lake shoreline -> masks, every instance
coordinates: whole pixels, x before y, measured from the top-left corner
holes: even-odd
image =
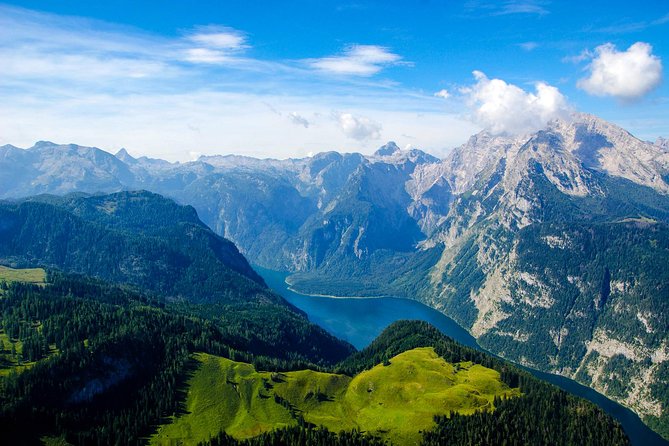
[[[306,296],[311,296],[327,298],[336,299],[382,299],[387,298],[406,299],[390,296],[342,296],[326,294],[309,293],[296,289],[292,283],[288,280],[289,276],[287,276],[284,280],[287,289],[292,292],[299,295]],[[258,268],[256,265],[254,268]]]

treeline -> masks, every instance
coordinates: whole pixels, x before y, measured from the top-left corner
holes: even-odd
[[[379,438],[356,431],[335,433],[323,428],[312,428],[297,426],[279,429],[265,433],[253,438],[245,440],[238,440],[224,433],[221,433],[209,441],[199,444],[199,446],[320,446],[382,446],[387,444]]]
[[[437,353],[447,361],[451,363],[469,361],[497,370],[501,373],[503,381],[511,387],[517,387],[521,375],[530,375],[524,372],[508,363],[483,352],[460,344],[445,335],[429,323],[415,320],[417,321],[398,321],[388,326],[369,346],[358,352],[354,353],[335,366],[335,371],[352,376],[364,370],[370,369],[405,351],[420,347],[433,347]]]
[[[478,411],[471,415],[452,413],[448,416],[435,416],[436,428],[423,434],[423,445],[428,446],[451,445],[463,445],[494,446],[499,445],[516,446],[572,446],[629,445],[629,440],[619,424],[592,404],[559,391],[544,389],[549,385],[543,385],[532,389],[525,383],[526,395],[522,397],[495,401],[495,411]]]

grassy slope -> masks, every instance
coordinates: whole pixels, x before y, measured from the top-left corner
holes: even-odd
[[[44,284],[46,280],[46,274],[44,270],[40,268],[24,269],[14,269],[0,265],[0,281],[13,282],[24,282],[36,284]]]
[[[189,380],[185,414],[173,418],[173,423],[162,426],[152,440],[152,444],[165,444],[178,439],[184,440],[184,444],[195,444],[223,430],[236,438],[246,438],[283,426],[297,424],[296,415],[300,415],[308,422],[324,426],[333,431],[357,429],[373,433],[398,444],[416,444],[420,442],[420,431],[434,427],[433,416],[454,411],[466,414],[482,408],[493,408],[492,403],[495,396],[519,396],[519,389],[511,389],[499,380],[499,372],[471,363],[450,364],[437,355],[432,347],[409,350],[392,358],[389,365],[379,365],[354,377],[306,370],[281,373],[257,372],[251,365],[205,354],[195,355],[200,365]],[[280,404],[283,399],[291,404]]]

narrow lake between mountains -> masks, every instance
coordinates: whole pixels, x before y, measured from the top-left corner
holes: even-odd
[[[274,271],[255,266],[255,270],[261,275],[269,287],[281,295],[289,302],[306,313],[311,321],[319,325],[332,334],[351,343],[358,349],[362,349],[370,343],[391,323],[398,320],[422,320],[430,323],[448,336],[465,345],[484,351],[469,333],[449,317],[419,302],[410,299],[389,297],[377,298],[335,298],[302,294],[291,291],[285,281],[288,273]],[[596,404],[620,422],[635,446],[669,445],[664,439],[645,425],[636,414],[592,389],[567,378],[523,367],[538,378],[549,382],[571,393],[584,398]]]

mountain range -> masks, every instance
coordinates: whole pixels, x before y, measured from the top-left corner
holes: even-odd
[[[540,380],[508,362],[455,342],[424,321],[399,321],[386,328],[371,345],[359,352],[308,321],[304,315],[268,289],[230,242],[214,234],[195,215],[193,209],[153,193],[141,191],[98,195],[38,196],[0,204],[0,263],[17,267],[0,267],[0,443],[34,445],[144,444],[279,445],[292,444],[367,445],[398,444],[465,444],[469,438],[478,444],[531,443],[606,445],[630,445],[621,425],[595,405]]]
[[[402,150],[391,141],[370,156],[327,152],[303,159],[263,160],[238,156],[205,156],[188,163],[174,163],[142,157],[136,159],[123,150],[114,155],[95,148],[41,142],[26,150],[10,146],[0,147],[0,198],[14,199],[42,194],[105,193],[146,189],[193,207],[204,223],[236,245],[252,264],[293,273],[288,280],[299,291],[338,295],[397,296],[417,299],[447,314],[469,330],[485,348],[501,356],[535,368],[571,377],[632,408],[654,429],[669,438],[669,271],[669,143],[661,138],[654,143],[642,141],[621,128],[590,115],[578,114],[567,120],[555,120],[538,132],[520,136],[502,136],[481,132],[441,160],[417,149]],[[104,217],[106,199],[69,197],[58,207],[83,219],[91,213]],[[190,222],[200,242],[220,245],[214,250],[235,251],[204,228]],[[22,206],[37,206],[63,199],[44,197],[9,206],[16,215]],[[241,259],[228,265],[237,274],[260,283]],[[103,220],[108,227],[114,226],[113,219]]]

